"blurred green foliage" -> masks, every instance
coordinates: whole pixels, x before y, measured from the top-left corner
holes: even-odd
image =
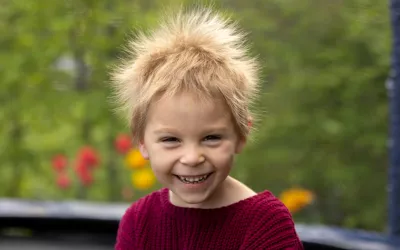
[[[253,135],[255,139],[238,159],[233,174],[257,191],[269,189],[277,195],[288,187],[299,186],[313,190],[317,199],[313,205],[295,215],[296,222],[319,223],[385,231],[387,208],[387,121],[388,111],[385,84],[389,69],[390,33],[388,8],[386,1],[358,0],[337,1],[251,0],[220,0],[214,6],[232,14],[249,34],[252,52],[258,56],[263,65],[263,94],[257,107],[263,115]],[[0,74],[0,184],[0,196],[39,199],[83,199],[109,201],[123,201],[121,189],[131,186],[129,173],[123,165],[123,158],[114,150],[114,139],[118,133],[129,133],[129,130],[113,112],[109,99],[108,72],[110,66],[121,54],[121,49],[129,36],[137,28],[144,29],[155,24],[163,8],[192,2],[188,1],[123,0],[119,1],[102,0],[36,1],[17,0],[3,2],[0,11],[0,59],[3,64]],[[95,182],[88,188],[82,188],[74,177],[73,165],[76,153],[82,145],[90,145],[100,152],[101,166],[95,172]],[[56,185],[54,172],[51,166],[51,158],[58,153],[65,153],[70,159],[69,173],[74,183],[71,189],[61,191]],[[135,191],[134,199],[147,193]]]

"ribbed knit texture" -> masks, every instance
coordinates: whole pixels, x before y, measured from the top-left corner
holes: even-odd
[[[201,250],[221,249],[225,250],[236,249],[250,249],[293,250],[304,249],[296,233],[291,215],[285,206],[275,197],[268,190],[249,198],[225,207],[213,209],[202,209],[177,207],[169,202],[168,189],[164,188],[145,197],[132,204],[121,219],[115,247],[116,250],[151,250],[155,249],[176,250]]]

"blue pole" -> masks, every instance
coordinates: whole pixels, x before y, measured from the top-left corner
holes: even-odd
[[[400,237],[400,0],[390,0],[391,23],[393,35],[391,67],[391,72],[388,84],[389,106],[390,124],[389,157],[390,161],[389,182],[389,232],[390,236],[395,236]]]

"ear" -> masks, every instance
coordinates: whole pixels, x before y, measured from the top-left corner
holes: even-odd
[[[248,128],[250,131],[253,126],[253,119],[250,115],[248,118],[247,126],[248,124]]]
[[[139,144],[139,150],[141,154],[144,159],[149,160],[149,155],[145,145],[143,141],[140,141]]]
[[[241,153],[243,149],[246,144],[247,140],[247,138],[243,136],[242,136],[238,138],[238,141],[235,149],[235,153],[237,154]]]

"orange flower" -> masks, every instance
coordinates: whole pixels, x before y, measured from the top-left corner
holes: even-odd
[[[144,168],[133,172],[131,178],[133,186],[138,189],[143,190],[144,190],[148,189],[153,186],[156,180],[155,175],[154,177],[153,171],[149,168]]]
[[[314,199],[314,194],[310,191],[305,189],[297,188],[293,188],[291,189],[285,190],[285,191],[281,193],[280,199],[285,205],[289,210],[292,214],[299,211],[303,208],[311,203]]]
[[[142,156],[139,150],[131,149],[126,156],[125,161],[126,164],[128,168],[133,169],[141,168],[147,165],[148,161],[142,157]]]

